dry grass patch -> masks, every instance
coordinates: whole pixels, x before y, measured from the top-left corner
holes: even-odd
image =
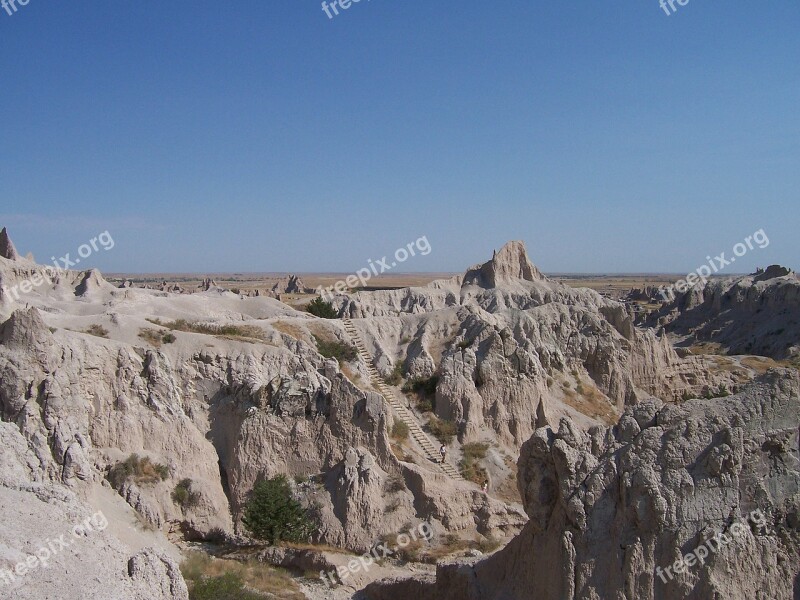
[[[433,414],[425,427],[441,442],[448,446],[453,440],[457,433],[457,427],[455,423],[449,421],[445,421],[440,419]]]
[[[274,329],[295,339],[302,342],[311,343],[309,334],[300,327],[294,324],[282,321],[275,321],[270,324]]]
[[[84,333],[95,336],[95,337],[108,338],[109,331],[101,325],[97,324],[94,324],[84,331]]]
[[[305,596],[293,578],[286,572],[254,560],[243,562],[214,558],[199,552],[191,552],[180,567],[190,589],[190,600],[254,600],[264,598],[273,598],[283,600],[305,600]]]
[[[742,365],[755,371],[759,375],[766,373],[769,369],[778,367],[779,365],[777,362],[770,358],[764,357],[749,356],[741,359],[741,363]]]
[[[464,445],[462,449],[463,455],[459,465],[462,476],[467,480],[477,484],[482,485],[487,478],[487,470],[480,465],[480,461],[486,457],[489,445],[485,443],[470,443]]]
[[[572,408],[586,415],[599,420],[604,423],[610,425],[615,424],[619,416],[615,408],[608,398],[592,383],[587,384],[579,380],[576,385],[575,391],[570,388],[569,382],[562,382],[561,386],[565,403]]]
[[[249,325],[234,325],[230,324],[224,325],[211,324],[199,322],[193,322],[182,319],[169,322],[163,322],[159,319],[146,319],[150,322],[156,325],[164,327],[172,331],[178,331],[216,336],[221,338],[252,342],[266,342],[265,332],[260,327]]]
[[[689,352],[694,355],[726,355],[727,353],[721,344],[716,342],[698,342],[688,348]]]
[[[145,328],[140,330],[139,337],[146,341],[156,348],[160,348],[162,344],[170,344],[176,342],[176,337],[171,333],[164,333],[152,328]]]
[[[141,457],[137,454],[133,454],[124,461],[118,463],[110,469],[108,476],[109,481],[118,488],[130,479],[138,485],[147,485],[154,484],[169,478],[170,474],[170,470],[168,466],[152,462],[150,458],[146,457]]]
[[[488,538],[482,538],[478,540],[464,540],[453,534],[447,534],[439,545],[432,548],[425,553],[424,562],[435,563],[454,554],[463,553],[469,550],[477,550],[484,554],[488,554],[499,548],[503,544],[496,540]]]

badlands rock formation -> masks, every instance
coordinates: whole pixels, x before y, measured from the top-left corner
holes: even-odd
[[[795,370],[773,370],[735,396],[710,400],[694,400],[678,405],[649,400],[628,409],[615,427],[595,427],[585,432],[568,419],[540,429],[524,444],[519,461],[519,485],[530,520],[523,532],[504,549],[486,560],[441,566],[435,579],[386,582],[371,585],[366,596],[372,600],[413,596],[422,600],[531,600],[613,599],[630,600],[731,598],[739,600],[765,598],[788,600],[800,596],[800,466],[798,428],[800,421],[800,378]],[[675,564],[691,552],[684,565]]]
[[[489,432],[507,446],[518,449],[537,427],[537,415],[556,420],[567,414],[586,427],[602,422],[614,423],[625,407],[652,396],[668,401],[718,385],[735,385],[723,375],[712,375],[696,358],[679,359],[666,337],[657,337],[652,330],[637,329],[624,304],[606,299],[590,289],[577,290],[547,279],[532,265],[521,242],[510,242],[485,264],[471,268],[461,277],[436,283],[426,288],[368,292],[337,296],[334,301],[341,314],[355,319],[377,360],[378,369],[388,376],[400,360],[403,371],[411,380],[438,376],[435,414],[459,424],[461,441],[472,441]]]
[[[9,236],[5,227],[0,232],[0,257],[10,260],[15,261],[19,259],[19,256],[14,245]]]
[[[701,342],[716,342],[731,354],[757,354],[777,359],[800,358],[800,278],[789,269],[775,265],[765,270],[743,277],[714,280],[696,286],[683,293],[679,293],[658,311],[648,316],[645,325],[662,328],[686,344]]]
[[[548,280],[530,261],[522,244],[514,241],[462,276],[413,289],[368,292],[336,297],[336,308],[350,319],[384,376],[397,374],[435,388],[434,414],[457,427],[450,460],[456,465],[466,443],[485,442],[489,495],[472,482],[450,479],[412,439],[398,449],[388,434],[396,418],[370,381],[370,371],[361,356],[340,362],[321,356],[319,342],[344,346],[354,343],[341,321],[318,319],[269,297],[245,297],[211,285],[196,293],[111,286],[98,271],[55,271],[18,256],[6,234],[0,258],[0,412],[4,445],[16,447],[6,467],[14,473],[0,493],[28,493],[19,529],[0,528],[0,572],[55,530],[48,523],[69,523],[73,516],[102,508],[110,527],[80,554],[61,557],[73,584],[61,598],[81,598],[83,577],[118,591],[118,598],[185,598],[185,588],[165,538],[129,526],[137,517],[155,530],[192,540],[242,536],[241,515],[248,493],[259,480],[285,474],[319,526],[314,541],[363,552],[381,538],[425,520],[437,535],[506,539],[524,531],[508,550],[511,561],[486,573],[528,564],[512,550],[534,538],[549,548],[533,569],[569,569],[568,555],[575,555],[577,598],[616,593],[617,578],[603,588],[594,565],[617,567],[593,535],[639,549],[623,559],[629,573],[670,555],[662,533],[682,522],[685,514],[711,519],[712,490],[691,513],[693,495],[733,478],[728,453],[756,452],[744,417],[743,433],[724,434],[724,411],[684,413],[671,402],[688,395],[699,396],[722,385],[740,394],[728,401],[744,406],[759,389],[782,402],[795,393],[796,380],[767,379],[745,391],[727,369],[711,370],[708,357],[679,357],[666,337],[636,326],[623,304]],[[677,452],[689,474],[693,454],[713,475],[690,482],[680,471],[651,503],[668,505],[651,529],[629,511],[651,511],[644,499],[652,481],[648,465]],[[112,469],[135,454],[165,467],[163,481],[111,477]],[[769,450],[789,471],[764,487],[770,498],[789,497],[793,464],[771,440]],[[609,508],[590,474],[599,467],[627,520],[604,525]],[[670,428],[666,450],[634,445],[659,427],[643,416],[648,409]],[[171,496],[176,484],[186,478],[199,499],[194,506],[179,506]],[[646,475],[626,476],[615,460],[627,452]],[[94,552],[109,554],[109,563],[82,571],[76,564]],[[708,460],[699,445],[709,434],[718,448]],[[450,571],[442,571],[456,589],[473,590]],[[519,492],[513,464],[521,450]],[[431,416],[411,409],[410,414],[424,424]],[[685,544],[690,531],[681,529],[674,543]],[[556,552],[568,532],[573,547]],[[52,587],[26,590],[46,598]],[[433,582],[415,584],[437,594]],[[600,500],[584,491],[585,479]],[[687,441],[675,434],[685,424]],[[548,594],[568,588],[541,587]]]
[[[134,520],[133,514],[114,504],[113,492],[100,489],[93,494],[94,506],[81,499],[69,488],[45,476],[41,461],[14,423],[0,423],[0,504],[3,520],[0,532],[0,597],[18,600],[106,598],[132,600],[188,600],[188,592],[175,559],[156,547],[136,548],[145,543],[160,543],[153,535],[120,535],[108,521],[118,514]],[[28,568],[18,568],[23,562]]]
[[[283,294],[292,294],[303,293],[306,289],[304,284],[298,275],[292,275],[275,284],[272,289],[272,293],[276,295]]]

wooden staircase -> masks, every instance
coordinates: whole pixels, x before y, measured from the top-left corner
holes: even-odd
[[[397,417],[408,426],[410,435],[428,458],[439,466],[441,470],[455,480],[464,480],[456,468],[447,462],[441,463],[438,447],[423,430],[415,416],[400,400],[395,392],[387,385],[374,366],[372,357],[351,320],[343,319],[345,329],[363,361],[367,365],[372,383],[388,403]]]

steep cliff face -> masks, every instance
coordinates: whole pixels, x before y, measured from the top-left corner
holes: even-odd
[[[617,426],[580,431],[568,418],[555,427],[540,428],[523,447],[518,465],[520,488],[530,520],[522,533],[503,550],[484,560],[439,567],[435,584],[397,582],[373,586],[369,598],[391,597],[410,586],[422,587],[419,598],[442,600],[500,600],[642,599],[771,598],[788,600],[800,594],[800,459],[798,455],[798,424],[800,420],[800,379],[795,371],[773,370],[735,396],[710,400],[693,400],[677,406],[647,401],[627,410]]]

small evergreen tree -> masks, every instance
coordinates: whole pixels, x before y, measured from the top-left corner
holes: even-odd
[[[289,484],[285,476],[280,476],[257,483],[250,495],[243,520],[245,526],[255,538],[274,544],[283,541],[303,543],[307,541],[316,528],[311,521],[305,508],[293,498]]]
[[[310,313],[318,317],[328,319],[334,319],[338,318],[338,314],[331,303],[324,301],[322,297],[317,297],[308,305],[307,310]]]

